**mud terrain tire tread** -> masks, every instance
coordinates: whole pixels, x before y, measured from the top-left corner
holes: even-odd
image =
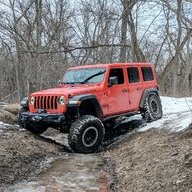
[[[151,122],[156,120],[162,118],[162,107],[160,97],[155,93],[150,93],[146,98],[143,108],[143,109],[141,114],[144,119],[148,122]],[[158,106],[158,113],[155,113],[152,111],[150,103],[152,100],[156,101],[156,102]]]
[[[42,127],[29,124],[27,124],[21,123],[19,120],[19,126],[22,128],[26,129],[32,133],[38,135],[42,133],[47,130],[47,127]],[[20,110],[19,115],[19,117],[22,112],[27,112],[29,109],[26,107],[22,107]],[[19,118],[20,120],[20,117]]]
[[[71,148],[74,152],[81,153],[91,153],[96,152],[101,145],[104,137],[105,131],[103,123],[97,118],[93,116],[89,115],[86,115],[82,116],[73,123],[70,130],[68,137],[68,143]],[[82,136],[86,129],[91,126],[93,126],[97,129],[98,133],[98,138],[96,142],[93,146],[89,147],[87,147],[83,144],[82,140]]]

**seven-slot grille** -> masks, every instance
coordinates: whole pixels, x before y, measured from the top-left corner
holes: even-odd
[[[58,101],[58,96],[35,96],[35,101],[34,108],[37,109],[57,109],[57,104],[58,106],[57,99]]]

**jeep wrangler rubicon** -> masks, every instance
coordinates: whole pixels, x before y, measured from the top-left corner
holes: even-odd
[[[115,119],[120,116],[129,116],[140,113],[147,122],[156,120],[162,118],[162,108],[160,98],[158,93],[159,89],[153,65],[148,63],[117,63],[115,64],[101,64],[81,66],[69,68],[65,73],[62,82],[55,88],[41,91],[33,93],[23,99],[21,102],[22,107],[19,114],[19,120],[20,126],[30,131],[35,134],[41,134],[49,127],[57,129],[64,133],[68,133],[68,141],[69,145],[74,152],[83,153],[91,153],[96,151],[101,146],[105,133],[105,127],[113,125]]]

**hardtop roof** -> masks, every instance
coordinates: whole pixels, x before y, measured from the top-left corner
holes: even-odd
[[[116,67],[129,66],[150,66],[154,65],[150,63],[146,63],[142,62],[144,63],[138,62],[140,63],[133,62],[130,62],[126,63],[116,63],[100,64],[94,64],[84,65],[72,67],[69,68],[70,70],[73,69],[90,68],[97,68],[102,67],[100,68],[105,67],[110,67],[108,66],[112,67]]]

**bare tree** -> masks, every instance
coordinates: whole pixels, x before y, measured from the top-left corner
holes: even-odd
[[[183,91],[184,93],[183,85],[185,84],[189,85],[189,81],[183,82],[183,79],[186,75],[185,70],[188,71],[190,65],[186,65],[185,59],[183,58],[183,54],[186,44],[189,40],[190,39],[192,34],[192,30],[191,26],[192,22],[185,16],[184,11],[183,4],[182,0],[177,0],[176,5],[176,9],[172,7],[168,0],[163,0],[163,5],[167,7],[167,12],[169,13],[167,18],[167,22],[171,22],[169,17],[171,12],[175,18],[177,24],[176,29],[174,33],[174,39],[173,37],[173,33],[170,33],[170,28],[168,24],[167,27],[167,34],[170,41],[173,45],[174,47],[174,51],[173,55],[171,59],[166,66],[162,74],[162,81],[161,81],[164,92],[167,93],[175,95],[179,95],[184,94]]]
[[[130,61],[143,62],[145,61],[154,63],[161,83],[161,89],[163,94],[169,94],[179,95],[184,94],[191,95],[192,77],[192,68],[191,61],[192,57],[191,46],[192,24],[191,18],[192,2],[189,0],[184,1],[180,0],[173,1],[165,0],[158,1],[126,0],[79,0],[76,4],[72,6],[69,0],[29,0],[25,1],[15,0],[10,0],[6,1],[0,1],[0,73],[0,86],[1,88],[0,99],[4,99],[19,100],[26,95],[34,91],[55,85],[58,79],[62,78],[63,71],[69,66],[97,63],[125,62]]]

